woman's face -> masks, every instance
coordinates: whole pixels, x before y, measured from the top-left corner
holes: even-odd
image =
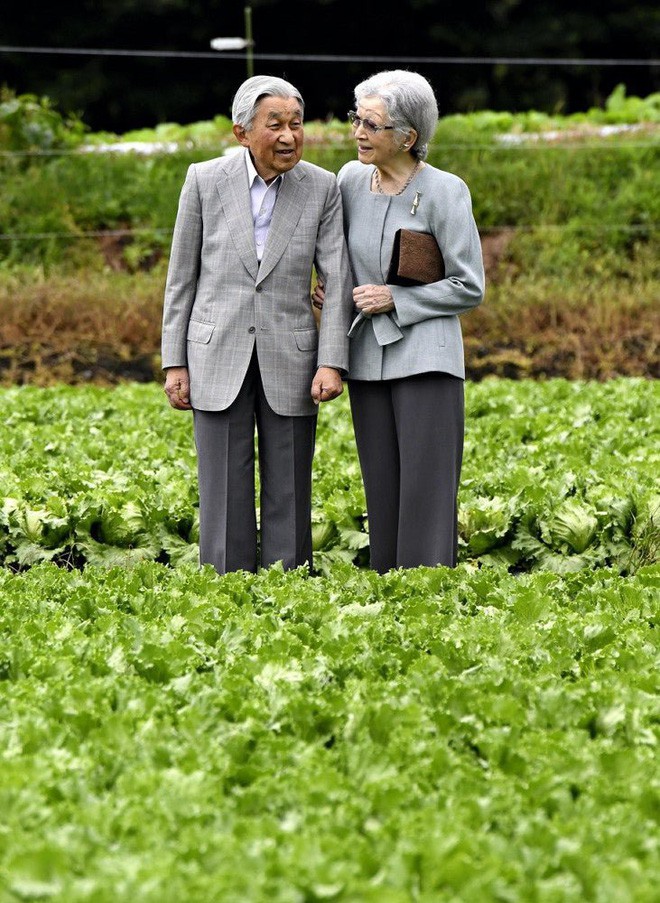
[[[379,166],[398,154],[401,150],[402,138],[400,132],[392,128],[392,124],[387,114],[384,102],[379,97],[366,97],[360,102],[357,108],[357,117],[353,125],[353,131],[357,146],[358,159],[362,162]]]

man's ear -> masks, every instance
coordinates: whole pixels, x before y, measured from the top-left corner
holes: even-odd
[[[249,146],[249,141],[246,130],[244,127],[237,124],[234,124],[232,128],[233,133],[236,138],[241,145],[245,146]]]

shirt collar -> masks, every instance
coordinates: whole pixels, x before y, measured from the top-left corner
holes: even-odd
[[[245,152],[245,158],[248,177],[248,183],[251,188],[254,184],[255,179],[260,177],[255,167],[248,149],[246,147]],[[283,179],[284,174],[279,174],[268,187],[272,185],[279,186]]]

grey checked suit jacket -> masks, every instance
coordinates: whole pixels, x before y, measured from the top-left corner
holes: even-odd
[[[245,151],[189,166],[180,197],[170,256],[163,311],[162,342],[162,367],[185,366],[189,369],[191,406],[201,410],[224,410],[234,401],[244,380],[255,345],[267,400],[277,414],[295,416],[314,414],[317,410],[309,393],[317,366],[329,366],[344,372],[348,369],[348,331],[352,314],[351,279],[342,224],[342,205],[335,174],[302,160],[283,176],[261,262],[256,255]],[[319,330],[313,315],[310,295],[313,264],[325,284],[325,300]]]

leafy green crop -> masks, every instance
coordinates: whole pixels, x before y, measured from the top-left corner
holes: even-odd
[[[655,903],[660,887],[658,832],[657,604],[660,575],[657,565],[624,578],[609,570],[513,576],[463,563],[457,570],[424,568],[382,576],[338,562],[324,578],[274,568],[264,573],[218,576],[212,569],[141,562],[130,568],[86,568],[83,574],[43,563],[19,575],[0,569],[0,802],[3,828],[0,846],[0,900],[87,903],[289,903],[293,901],[422,901]]]
[[[622,379],[600,384],[558,380],[541,383],[490,380],[467,386],[466,444],[460,496],[460,559],[490,567],[559,572],[613,566],[625,573],[656,559],[659,511],[656,477],[659,467],[657,408],[659,402],[657,381]],[[169,410],[158,385],[125,385],[113,390],[17,387],[1,392],[6,426],[0,438],[0,561],[21,568],[49,560],[68,565],[122,565],[145,559],[177,565],[197,561],[198,521],[196,464],[190,417]],[[314,474],[314,536],[316,569],[326,574],[334,562],[368,564],[368,521],[346,394],[321,410]]]
[[[466,446],[460,502],[461,561],[457,569],[421,568],[378,575],[368,569],[368,526],[346,395],[321,410],[313,486],[317,576],[275,567],[260,573],[219,575],[197,565],[197,499],[191,419],[169,409],[158,385],[126,385],[113,390],[18,387],[1,392],[5,427],[0,437],[0,663],[0,902],[44,900],[54,903],[305,903],[313,901],[540,903],[654,903],[660,892],[658,813],[657,603],[660,579],[657,557],[658,386],[653,380],[619,380],[601,383],[487,381],[466,386]]]

